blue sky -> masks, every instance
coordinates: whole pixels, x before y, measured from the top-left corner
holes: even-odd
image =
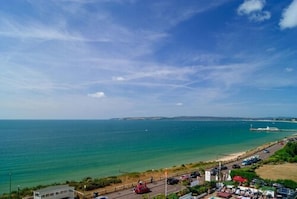
[[[297,103],[297,0],[165,0],[161,1],[149,0],[12,0],[0,2],[0,119],[101,119],[117,117],[140,116],[236,116],[240,117],[289,116],[296,117]]]

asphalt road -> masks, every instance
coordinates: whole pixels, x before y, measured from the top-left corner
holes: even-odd
[[[143,198],[142,194],[135,194],[132,189],[127,189],[129,190],[124,190],[108,194],[104,195],[107,196],[108,196],[109,199],[141,199]],[[160,193],[165,194],[165,179],[163,182],[163,180],[161,181],[157,181],[147,185],[150,189],[152,191],[148,193],[151,199],[151,197],[159,195]],[[173,185],[167,185],[167,193],[172,193],[177,192],[180,190],[184,189],[180,183],[179,184]]]
[[[135,194],[132,189],[127,189],[129,190],[124,190],[107,194],[105,195],[110,199],[141,199],[144,197],[140,194]],[[161,194],[165,194],[165,180],[161,180],[163,181],[156,181],[152,183],[147,185],[150,189],[151,191],[152,192],[148,193],[151,197]],[[262,160],[266,159],[270,156],[276,151],[283,147],[283,145],[279,143],[278,143],[266,148],[269,152],[270,153],[265,153],[262,149],[253,154],[254,155],[259,155]],[[167,185],[167,193],[170,194],[168,193],[178,192],[178,191],[183,189],[184,187],[179,183],[180,184],[172,185]],[[241,166],[242,159],[237,160],[224,165],[228,167],[228,168],[229,169],[222,172],[226,172],[230,169],[232,169],[232,164],[238,164]],[[201,176],[201,182],[204,178],[204,176]]]

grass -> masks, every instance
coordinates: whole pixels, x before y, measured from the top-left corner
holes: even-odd
[[[279,179],[289,179],[294,181],[297,182],[297,163],[283,163],[285,164],[269,165],[264,165],[260,167],[257,169],[256,170],[257,175],[264,179],[278,180]]]

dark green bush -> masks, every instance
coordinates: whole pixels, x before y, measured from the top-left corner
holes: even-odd
[[[255,173],[254,169],[250,168],[243,168],[245,169],[241,169],[231,170],[231,173],[230,174],[232,179],[234,176],[241,176],[247,179],[249,180],[247,181],[250,181],[255,178],[259,178],[259,176]]]
[[[297,188],[297,182],[291,180],[285,179],[281,179],[283,180],[277,180],[276,182],[283,185],[288,188],[295,189]]]

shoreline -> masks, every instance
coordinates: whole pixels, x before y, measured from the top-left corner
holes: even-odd
[[[266,143],[254,148],[243,151],[232,153],[225,155],[225,156],[215,160],[211,159],[196,162],[194,161],[190,163],[183,164],[180,166],[172,166],[168,168],[168,175],[169,177],[187,173],[199,169],[199,167],[208,168],[212,167],[219,161],[226,163],[231,162],[238,159],[242,159],[245,157],[247,157],[256,152],[262,150],[267,147],[278,143],[292,136],[296,136],[296,134],[291,135],[291,136],[280,139]],[[125,189],[130,188],[133,183],[136,183],[139,178],[143,179],[145,181],[149,182],[151,177],[153,176],[154,180],[159,180],[164,179],[164,172],[166,168],[159,168],[155,170],[151,170],[136,172],[130,172],[133,173],[139,173],[139,176],[136,178],[129,177],[129,173],[121,175],[121,174],[115,176],[122,180],[122,183],[117,184],[99,189],[92,190],[90,191],[86,191],[86,194],[91,195],[94,191],[98,191],[100,193],[109,193]],[[57,182],[58,183],[65,184],[68,180]],[[51,186],[51,184],[40,184],[43,186]],[[94,176],[90,176],[94,179],[97,178]],[[25,188],[34,188],[34,186],[30,187]],[[76,181],[81,183],[81,180]],[[80,191],[79,189],[76,191]],[[6,193],[1,193],[4,194]]]
[[[137,179],[140,179],[148,184],[149,184],[152,176],[154,180],[163,180],[166,178],[165,171],[167,171],[168,177],[175,177],[194,171],[196,171],[202,168],[205,169],[209,169],[214,166],[218,165],[218,161],[224,163],[222,164],[234,162],[240,159],[243,159],[252,155],[264,149],[278,144],[282,141],[286,140],[288,138],[282,138],[281,140],[277,140],[273,142],[266,143],[255,148],[245,151],[238,152],[229,154],[224,157],[214,160],[195,162],[181,165],[177,167],[173,166],[169,168],[161,168],[157,170],[139,172],[140,176],[137,178],[131,179],[127,181],[122,181],[122,183],[113,185],[106,187],[98,189],[93,190],[86,192],[86,196],[92,196],[92,193],[97,191],[102,194],[109,194],[126,189],[133,188],[137,183]],[[125,175],[116,176],[122,179],[127,179],[127,174],[123,174]]]
[[[235,159],[239,158],[247,153],[247,151],[241,151],[243,152],[232,153],[227,155],[223,157],[218,159],[217,161],[220,162],[226,162],[231,161]]]

